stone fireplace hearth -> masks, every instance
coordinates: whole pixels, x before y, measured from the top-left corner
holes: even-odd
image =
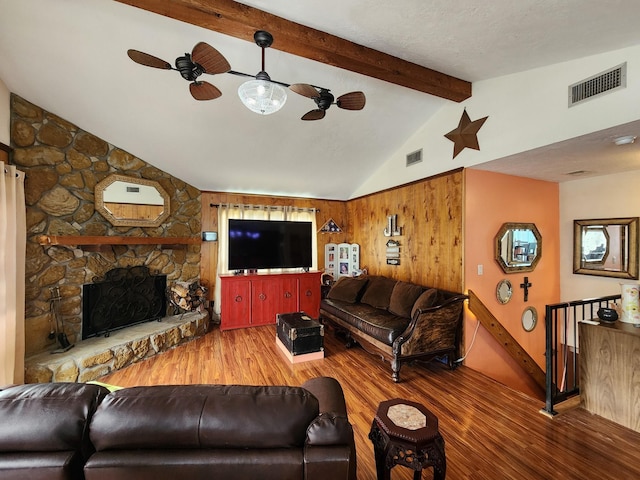
[[[112,332],[108,337],[102,336],[89,338],[78,343],[68,351],[61,353],[42,353],[26,358],[25,379],[26,383],[54,382],[84,382],[91,381],[132,364],[173,348],[205,334],[208,328],[209,322],[208,312],[189,312],[184,314],[167,317],[160,320],[143,323]]]

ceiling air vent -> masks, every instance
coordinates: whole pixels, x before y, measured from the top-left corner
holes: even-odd
[[[408,167],[415,164],[422,162],[422,149],[415,151],[406,155],[406,166]]]
[[[568,92],[569,100],[569,107],[570,107],[587,100],[619,89],[626,88],[626,62],[608,70],[569,86]]]

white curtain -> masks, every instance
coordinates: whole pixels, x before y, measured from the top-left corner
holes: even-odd
[[[6,165],[0,161],[0,320],[0,385],[24,382],[25,341],[24,336],[25,272],[26,226],[24,192],[24,173],[17,170],[14,166]]]
[[[303,221],[312,223],[312,232],[317,232],[315,209],[305,208],[274,206],[220,204],[218,208],[218,259],[217,270],[218,276],[230,273],[228,269],[228,219],[236,219],[275,220]],[[215,285],[214,300],[215,298],[214,309],[216,313],[220,315],[221,301],[221,291],[219,278]],[[317,252],[317,236],[312,234],[312,252]],[[317,270],[317,254],[313,254],[311,270]],[[268,273],[281,273],[287,269],[268,269]]]

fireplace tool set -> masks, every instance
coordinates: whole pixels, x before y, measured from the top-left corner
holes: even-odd
[[[66,334],[64,331],[64,323],[60,318],[59,309],[62,298],[60,292],[59,287],[55,286],[50,288],[51,298],[50,298],[53,321],[51,321],[51,330],[49,334],[49,339],[56,338],[60,348],[51,352],[54,353],[62,353],[67,351],[73,347],[74,345],[70,343]]]

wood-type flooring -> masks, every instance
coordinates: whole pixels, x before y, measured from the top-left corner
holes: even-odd
[[[216,326],[204,337],[106,376],[99,380],[121,386],[206,383],[268,385],[299,385],[311,377],[331,376],[339,380],[344,390],[350,419],[355,431],[359,480],[376,479],[372,445],[367,436],[379,402],[393,398],[403,398],[423,404],[438,417],[440,431],[445,441],[448,480],[484,479],[640,479],[640,434],[578,408],[573,408],[552,418],[540,414],[541,402],[504,386],[464,366],[452,371],[440,363],[405,365],[401,369],[402,382],[396,385],[391,379],[389,365],[358,347],[346,349],[343,342],[328,330],[325,336],[325,358],[291,365],[275,344],[275,325],[220,332]],[[392,471],[392,480],[413,478],[411,470],[397,465]],[[432,479],[432,469],[427,469],[421,478]]]

